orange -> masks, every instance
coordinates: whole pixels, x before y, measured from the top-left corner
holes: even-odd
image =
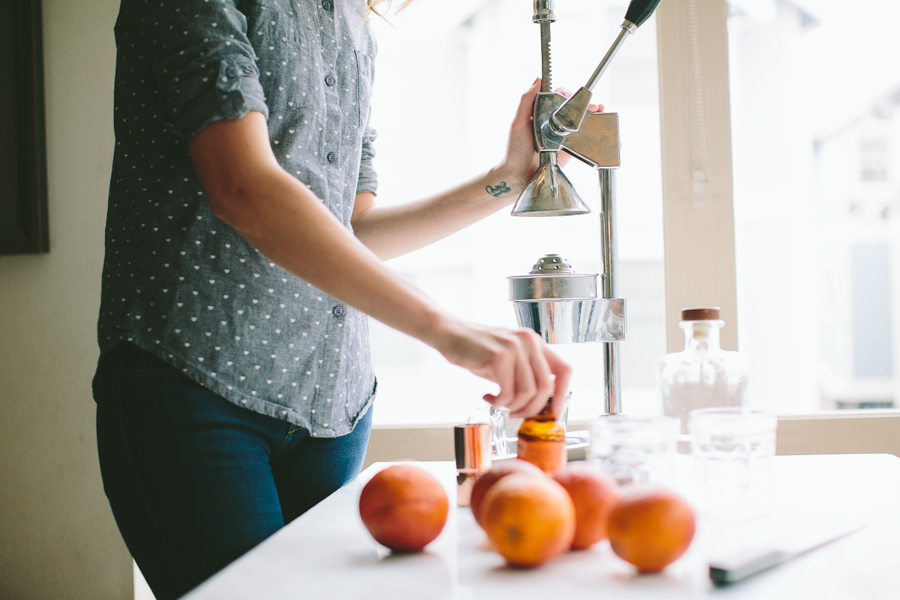
[[[548,477],[517,473],[503,478],[492,487],[486,495],[482,509],[482,521],[490,543],[506,560],[509,566],[532,568],[539,566],[566,550],[572,540],[575,530],[575,510],[571,499],[563,487]]]
[[[489,470],[479,476],[474,483],[471,494],[470,506],[477,523],[481,524],[480,510],[485,496],[488,490],[500,480],[508,475],[515,473],[526,473],[542,475],[542,471],[532,463],[517,459],[499,463]]]
[[[619,499],[618,484],[609,475],[584,467],[570,467],[554,474],[553,478],[565,488],[573,501],[576,517],[576,527],[571,549],[576,550],[585,549],[606,538],[608,519],[613,507]]]
[[[436,478],[421,468],[411,465],[393,465],[377,473],[363,488],[359,502],[360,515],[366,527],[377,542],[397,552],[416,552],[421,550],[440,534],[446,522],[449,508],[448,497],[443,487]]]
[[[687,550],[694,536],[696,523],[694,512],[688,503],[676,493],[660,489],[642,489],[625,494],[613,508],[609,518],[608,533],[612,548],[617,555],[637,567],[640,572],[649,573],[659,572],[680,557]]]

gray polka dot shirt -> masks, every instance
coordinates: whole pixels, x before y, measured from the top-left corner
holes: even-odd
[[[110,189],[99,332],[101,354],[120,341],[128,340],[175,366],[196,381],[237,405],[308,428],[316,438],[348,434],[373,401],[375,380],[371,365],[366,317],[275,265],[211,213],[187,151],[187,141],[213,120],[240,118],[252,110],[266,114],[272,148],[282,167],[307,185],[349,229],[355,193],[377,189],[372,166],[374,131],[367,129],[375,44],[364,17],[365,0],[123,0],[115,30],[118,51],[115,90],[115,152]]]

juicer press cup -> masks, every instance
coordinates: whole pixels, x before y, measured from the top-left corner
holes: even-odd
[[[617,342],[625,340],[625,301],[621,299],[598,298],[597,274],[579,274],[567,261],[557,254],[548,254],[538,260],[529,274],[509,277],[509,296],[514,305],[518,324],[536,331],[547,343],[554,344],[597,342]]]

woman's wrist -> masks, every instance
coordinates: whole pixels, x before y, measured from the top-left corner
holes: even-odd
[[[429,310],[424,322],[420,335],[415,336],[421,341],[446,356],[447,353],[452,345],[452,339],[459,326],[460,321],[457,317],[437,308]]]
[[[503,207],[514,202],[525,188],[527,184],[516,172],[505,164],[501,163],[488,171],[483,178],[485,185],[485,191]]]

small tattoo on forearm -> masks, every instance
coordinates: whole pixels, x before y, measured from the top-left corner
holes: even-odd
[[[486,186],[486,190],[491,196],[498,197],[503,194],[511,191],[511,189],[504,180],[495,186]]]

